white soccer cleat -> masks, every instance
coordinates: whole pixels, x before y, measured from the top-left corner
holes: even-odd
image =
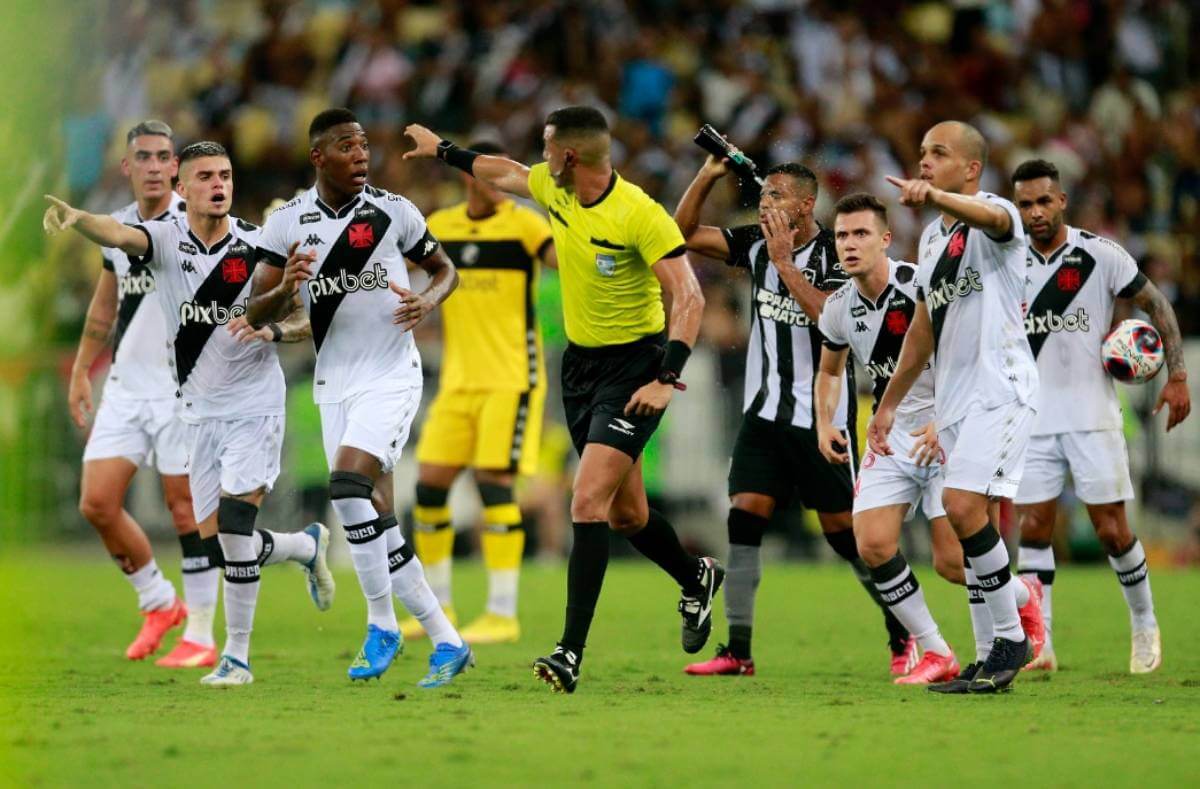
[[[200,683],[208,687],[228,687],[252,684],[253,676],[249,670],[249,666],[227,655],[223,655],[214,671],[201,679]]]
[[[327,558],[330,537],[328,528],[320,523],[314,522],[302,530],[316,542],[314,557],[309,563],[301,565],[305,572],[308,591],[318,610],[323,611],[330,609],[335,593],[335,582],[328,565]]]
[[[1135,631],[1132,636],[1132,643],[1130,667],[1131,674],[1140,674],[1151,673],[1160,667],[1162,660],[1162,651],[1160,629],[1156,626],[1149,629]]]

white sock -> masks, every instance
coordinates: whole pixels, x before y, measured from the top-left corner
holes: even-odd
[[[160,610],[170,606],[176,601],[176,593],[174,587],[165,577],[159,569],[155,561],[152,557],[145,566],[126,576],[138,595],[138,605],[140,610],[145,611]]]
[[[1157,627],[1144,549],[1140,541],[1135,538],[1133,543],[1123,554],[1109,557],[1109,562],[1116,573],[1130,612],[1132,630],[1139,631]]]
[[[317,544],[306,532],[279,532],[256,529],[254,534],[256,553],[262,566],[269,566],[287,561],[293,561],[300,564],[306,564],[314,558]]]
[[[1018,551],[1018,572],[1023,575],[1036,575],[1041,582],[1043,590],[1042,611],[1046,635],[1044,651],[1053,651],[1051,642],[1052,622],[1052,587],[1055,575],[1055,561],[1052,547],[1047,546],[1021,544]]]
[[[343,498],[333,500],[332,504],[342,523],[347,536],[352,561],[368,607],[368,624],[393,632],[399,631],[392,600],[386,541],[379,526],[379,518],[369,498]]]
[[[1015,602],[1018,609],[1024,606],[1029,602],[1031,595],[1029,588],[1018,576],[1012,576],[1009,582],[1013,592]]]
[[[219,533],[219,540],[225,557],[224,586],[225,600],[226,640],[222,653],[249,665],[249,645],[260,582],[260,571],[254,537],[246,535]]]
[[[213,621],[218,598],[218,592],[221,574],[218,568],[212,568],[199,571],[189,571],[185,569],[182,576],[184,598],[188,611],[188,617],[183,637],[187,641],[204,646],[211,646],[215,643],[213,635]]]
[[[943,638],[929,610],[917,579],[901,554],[897,553],[893,558],[878,567],[870,569],[872,580],[882,600],[924,650],[942,655],[949,655],[951,650]]]
[[[452,559],[448,558],[437,562],[424,565],[424,574],[429,586],[443,608],[452,606],[452,581]]]
[[[488,570],[488,600],[486,608],[489,613],[507,617],[516,617],[518,596],[519,570]]]
[[[462,645],[462,639],[444,612],[441,603],[428,584],[421,562],[410,549],[402,550],[406,544],[398,526],[393,526],[385,530],[385,540],[391,568],[390,581],[392,591],[405,607],[422,625],[433,644],[449,643],[457,647]]]
[[[976,661],[981,663],[985,661],[990,654],[993,638],[993,632],[991,615],[985,602],[974,571],[970,568],[969,563],[964,563],[964,573],[968,594],[969,610],[976,648]]]

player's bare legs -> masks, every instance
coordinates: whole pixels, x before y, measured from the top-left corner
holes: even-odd
[[[212,561],[209,551],[204,544],[195,519],[189,481],[187,475],[161,474],[160,478],[164,499],[180,542],[182,553],[182,581],[185,603],[187,607],[187,624],[180,641],[167,655],[156,661],[156,665],[167,667],[192,667],[214,665],[216,658],[213,623],[217,603],[220,577],[219,564]]]
[[[964,565],[962,547],[947,517],[932,518],[930,531],[932,560],[935,571],[948,582],[961,586],[965,585]]]
[[[1124,500],[1110,503],[1085,505],[1099,540],[1108,554],[1110,563],[1118,578],[1130,613],[1132,640],[1130,669],[1132,673],[1148,673],[1157,669],[1162,661],[1160,632],[1155,615],[1144,548],[1129,527]]]

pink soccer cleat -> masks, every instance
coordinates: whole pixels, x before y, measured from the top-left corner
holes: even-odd
[[[1041,609],[1043,597],[1043,589],[1041,581],[1034,575],[1019,575],[1019,579],[1028,589],[1030,593],[1030,598],[1026,605],[1018,609],[1021,625],[1028,639],[1033,650],[1033,660],[1041,654],[1046,638],[1045,625]]]
[[[719,645],[716,656],[710,660],[687,665],[684,670],[686,674],[697,676],[737,675],[744,676],[753,676],[755,672],[754,664],[752,659],[742,659],[735,657],[727,646]]]
[[[904,643],[904,647],[901,652],[892,654],[890,671],[893,676],[905,676],[917,666],[919,658],[918,646],[914,637],[910,636]]]
[[[894,684],[903,685],[926,685],[938,682],[948,681],[958,676],[960,672],[960,666],[952,652],[948,655],[944,655],[933,652],[925,652],[918,663],[909,673],[894,680]]]
[[[126,650],[126,657],[132,660],[142,660],[157,651],[165,634],[171,629],[183,624],[187,618],[187,609],[183,602],[177,598],[172,605],[163,609],[141,612],[145,620],[139,633]]]
[[[181,638],[175,647],[166,655],[155,662],[156,666],[171,668],[181,668],[214,667],[217,662],[217,653],[215,645],[205,646]]]

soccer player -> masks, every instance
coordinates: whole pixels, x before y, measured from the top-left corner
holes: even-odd
[[[550,226],[539,213],[518,205],[482,181],[463,174],[467,201],[429,215],[428,227],[455,263],[460,279],[454,298],[442,305],[444,345],[438,394],[424,423],[417,449],[419,472],[416,494],[414,543],[431,586],[452,622],[451,565],[454,537],[447,501],[450,485],[464,468],[472,469],[483,504],[484,529],[480,543],[488,576],[487,612],[462,629],[462,637],[470,644],[509,642],[519,639],[520,628],[517,616],[518,578],[525,537],[513,489],[517,474],[529,475],[536,472],[545,398],[546,380],[535,298],[539,259],[555,265]],[[405,638],[424,635],[419,622],[413,618],[400,623]],[[495,156],[505,153],[499,145],[481,140],[470,149]]]
[[[714,558],[695,559],[684,551],[670,523],[659,513],[649,509],[642,477],[641,452],[670,402],[698,332],[704,301],[678,230],[663,207],[615,172],[610,161],[611,135],[603,115],[592,107],[572,106],[550,112],[544,127],[544,162],[528,167],[512,160],[460,148],[415,123],[404,130],[417,144],[405,157],[436,157],[507,193],[532,198],[549,213],[562,282],[565,330],[570,344],[563,357],[563,398],[569,429],[581,460],[573,487],[572,510],[574,540],[569,559],[566,619],[562,637],[552,654],[535,660],[534,674],[558,691],[575,691],[584,649],[608,561],[610,528],[626,536],[632,545],[662,568],[681,586],[682,642],[685,652],[698,652],[711,632],[711,603],[725,572]],[[663,290],[672,299],[669,325],[663,309]]]
[[[181,221],[148,221],[128,227],[115,219],[82,212],[52,197],[43,224],[52,232],[72,227],[95,243],[116,248],[154,271],[170,339],[180,418],[187,424],[189,478],[195,517],[214,561],[223,562],[227,638],[218,666],[200,682],[215,687],[248,684],[254,680],[249,665],[249,645],[262,565],[291,560],[306,568],[310,593],[319,609],[327,609],[335,589],[325,561],[329,532],[318,523],[301,532],[285,534],[254,529],[259,506],[278,475],[283,426],[284,380],[273,343],[246,342],[231,322],[245,313],[259,228],[229,215],[233,194],[232,166],[224,148],[215,142],[192,143],[179,153],[179,192],[188,205]],[[274,339],[299,339],[308,331],[295,310],[286,323],[273,329]]]
[[[851,508],[853,496],[852,465],[848,460],[831,466],[821,455],[817,443],[813,386],[820,359],[821,335],[815,326],[828,294],[846,282],[830,232],[817,223],[813,215],[818,186],[815,174],[801,164],[781,164],[768,171],[760,196],[758,224],[723,229],[698,223],[702,205],[716,182],[728,172],[726,162],[709,157],[680,201],[674,217],[690,249],[747,270],[751,278],[751,332],[746,361],[744,415],[734,447],[728,483],[731,508],[728,517],[730,552],[725,600],[730,644],[720,646],[714,659],[686,666],[686,673],[700,675],[742,675],[754,673],[751,644],[755,597],[761,576],[760,545],[776,503],[793,495],[816,513],[826,540],[837,554],[852,565],[861,584],[883,610],[892,658],[892,674],[904,675],[916,664],[916,642],[879,597],[855,544]],[[855,429],[856,400],[852,381],[841,390],[834,420],[838,429]],[[857,440],[851,439],[852,452],[857,454]]]
[[[114,358],[84,453],[80,509],[135,590],[144,620],[139,633],[126,650],[128,659],[141,660],[157,651],[166,632],[187,620],[181,641],[155,664],[168,667],[214,666],[217,660],[212,625],[217,600],[218,568],[210,564],[196,527],[187,480],[186,431],[175,413],[175,386],[168,364],[166,332],[152,270],[116,249],[104,249],[102,271],[93,295],[71,374],[68,398],[72,418],[83,429],[93,408],[89,370],[111,338]],[[180,216],[182,203],[171,187],[178,168],[171,128],[160,120],[146,120],[129,129],[122,166],[135,200],[111,216],[126,225],[148,220],[173,221]],[[159,473],[164,497],[183,550],[183,602],[159,569],[146,534],[122,505],[138,465],[153,465]]]
[[[352,560],[368,608],[367,636],[347,673],[352,680],[380,677],[403,646],[392,600],[393,592],[420,621],[435,643],[428,674],[418,683],[422,688],[444,686],[473,662],[472,652],[442,611],[410,546],[401,535],[394,512],[392,470],[399,459],[420,402],[422,384],[421,361],[410,330],[451,293],[458,279],[453,265],[427,228],[421,213],[404,197],[368,186],[369,141],[352,111],[335,107],[316,114],[309,126],[310,159],[316,170],[316,185],[269,215],[256,251],[259,261],[247,318],[258,327],[285,311],[297,292],[308,312],[315,349],[314,398],[320,409],[325,453],[330,470],[330,498],[345,531]],[[411,292],[405,258],[421,266],[432,279],[423,293]]]
[[[968,665],[957,679],[928,686],[938,692],[995,692],[1007,688],[1034,653],[1043,636],[1036,592],[1010,576],[1008,553],[998,531],[998,506],[989,507],[989,500],[1014,497],[1019,486],[1036,406],[1038,371],[1023,330],[1025,258],[1024,235],[1016,208],[1008,201],[979,189],[979,178],[986,163],[987,146],[979,131],[963,122],[949,121],[932,126],[922,141],[919,179],[887,178],[900,191],[902,205],[937,208],[941,215],[927,226],[920,239],[916,299],[921,303],[904,340],[898,364],[869,425],[869,447],[878,454],[893,455],[890,438],[898,406],[918,379],[931,356],[936,354],[934,397],[939,441],[945,451],[943,505],[963,548],[968,587],[977,586],[985,605],[970,605],[977,628],[975,609],[986,607],[991,619],[992,644],[984,659]],[[1032,603],[1027,632],[1017,607]],[[982,657],[979,645],[982,629],[976,630],[977,657]]]
[[[1154,671],[1161,663],[1161,637],[1155,616],[1144,549],[1129,527],[1124,502],[1134,497],[1119,403],[1111,380],[1099,360],[1101,345],[1112,322],[1116,298],[1129,299],[1147,313],[1163,339],[1169,377],[1160,394],[1154,413],[1169,405],[1168,431],[1184,420],[1191,409],[1179,327],[1173,309],[1161,292],[1141,273],[1128,253],[1113,241],[1065,224],[1067,201],[1056,166],[1042,159],[1019,164],[1012,176],[1014,196],[1029,244],[1025,329],[1041,377],[1038,409],[1024,474],[1016,499],[1021,534],[1017,572],[1037,575],[1044,587],[1045,647],[1031,668],[1057,669],[1051,638],[1051,596],[1055,565],[1051,543],[1058,500],[1068,471],[1121,585],[1131,618],[1132,642],[1130,669],[1134,674]]]

